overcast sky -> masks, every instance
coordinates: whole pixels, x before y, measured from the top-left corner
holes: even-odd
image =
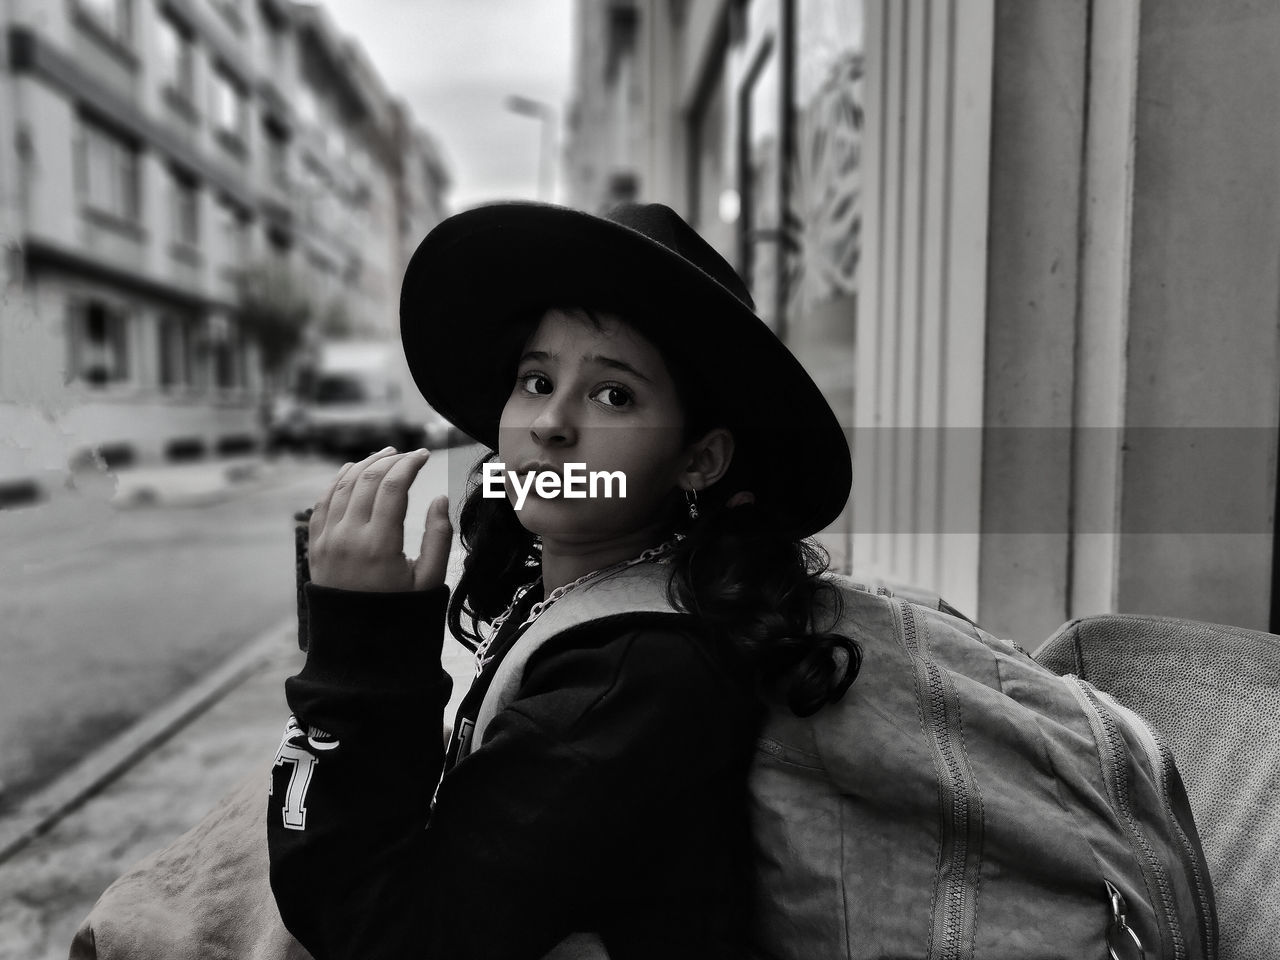
[[[429,130],[440,144],[454,181],[448,204],[455,211],[484,200],[507,198],[537,199],[540,121],[508,111],[506,97],[517,94],[553,105],[561,127],[570,90],[573,0],[321,0],[336,27],[361,45],[392,93],[407,100],[419,124]]]

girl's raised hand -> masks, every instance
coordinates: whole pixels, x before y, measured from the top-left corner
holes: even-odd
[[[428,509],[420,554],[413,562],[404,557],[403,546],[408,490],[430,454],[425,449],[399,454],[390,446],[357,463],[345,465],[326,494],[316,506],[310,518],[308,556],[312,582],[316,585],[356,591],[393,592],[430,589],[444,583],[452,535],[446,496],[436,497]]]

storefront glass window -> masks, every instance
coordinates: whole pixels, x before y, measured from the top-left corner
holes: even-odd
[[[778,325],[778,244],[784,240],[781,224],[781,171],[780,60],[776,43],[771,38],[756,51],[741,87],[740,142],[742,151],[741,190],[744,202],[742,227],[744,242],[742,269],[762,317],[776,329]]]
[[[701,93],[691,118],[691,147],[690,168],[692,222],[707,241],[729,260],[734,261],[738,258],[734,240],[738,211],[735,203],[737,196],[733,166],[733,148],[726,109],[726,90],[723,69],[710,74],[713,79]]]
[[[732,8],[738,25],[730,66],[730,84],[736,98],[734,113],[741,212],[739,227],[739,264],[752,289],[760,314],[795,347],[812,338],[805,330],[816,324],[829,332],[832,323],[847,331],[847,349],[851,351],[860,241],[861,209],[859,186],[862,127],[862,0],[747,0]]]
[[[797,316],[834,310],[846,316],[851,330],[857,288],[862,204],[860,187],[863,111],[862,3],[837,0],[806,0],[797,5],[795,34],[794,145],[790,182],[790,205],[793,215],[793,238],[788,255],[788,313]]]
[[[72,378],[93,387],[102,387],[127,380],[129,375],[128,322],[124,311],[95,298],[75,304],[73,308],[69,341]]]

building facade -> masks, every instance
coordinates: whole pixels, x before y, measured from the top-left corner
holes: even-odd
[[[0,329],[0,413],[8,440],[0,448],[0,478],[59,472],[96,454],[110,462],[143,462],[249,449],[261,441],[261,410],[274,365],[266,332],[244,307],[247,287],[311,312],[316,328],[395,336],[399,280],[412,245],[440,218],[447,177],[433,142],[386,89],[357,46],[342,36],[319,7],[276,0],[20,0],[5,6],[0,71],[0,231],[6,245],[4,319]]]
[[[680,212],[748,281],[760,315],[801,359],[827,395],[844,426],[852,428],[854,344],[862,206],[859,199],[863,121],[861,4],[835,0],[796,3],[766,0],[703,3],[641,0],[578,4],[576,92],[570,115],[566,160],[571,204],[598,212],[629,198],[665,202]],[[849,567],[852,512],[848,510],[822,537],[837,567]],[[780,456],[786,456],[785,438],[778,438]]]
[[[1163,614],[1264,629],[1280,629],[1276,550],[1277,451],[1280,447],[1280,222],[1280,101],[1276,101],[1280,16],[1272,4],[1124,0],[620,0],[579,5],[578,84],[568,161],[573,203],[593,210],[630,197],[666,202],[685,214],[749,279],[762,315],[806,363],[850,429],[856,481],[847,515],[824,535],[839,568],[938,590],[990,629],[1033,643],[1070,617],[1114,611]]]

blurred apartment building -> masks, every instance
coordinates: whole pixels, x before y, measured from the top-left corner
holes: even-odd
[[[857,312],[863,94],[862,16],[860,3],[832,0],[793,3],[650,0],[583,2],[577,5],[577,67],[566,160],[571,205],[598,211],[628,199],[660,201],[676,209],[739,270],[750,286],[759,314],[803,361],[847,427],[852,414],[854,318]],[[848,512],[822,537],[838,567],[849,564]]]
[[[267,332],[244,310],[241,284],[249,281],[260,302],[309,307],[317,322],[372,336],[397,336],[399,282],[414,246],[442,216],[447,175],[435,143],[385,87],[359,48],[337,31],[321,7],[278,0],[18,0],[4,5],[0,79],[0,235],[5,241],[3,322],[0,330],[0,481],[42,474],[51,478],[95,449],[110,462],[143,462],[251,449],[261,441],[261,409],[268,389]]]
[[[1277,463],[1280,450],[1280,277],[1280,7],[1243,1],[1160,0],[579,0],[576,83],[566,162],[572,204],[596,211],[629,198],[665,202],[683,213],[747,277],[762,315],[806,364],[851,430],[855,478],[850,508],[824,536],[838,568],[935,589],[994,631],[1033,643],[1069,617],[1112,611],[1154,613],[1280,631],[1280,560],[1277,556]]]

